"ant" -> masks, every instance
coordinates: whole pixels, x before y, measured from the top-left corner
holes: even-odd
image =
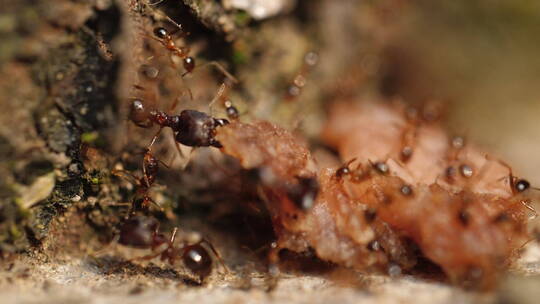
[[[227,269],[217,250],[207,239],[203,238],[192,244],[182,241],[179,246],[175,244],[178,228],[174,228],[171,236],[168,240],[165,235],[159,232],[159,223],[155,218],[141,215],[135,215],[125,220],[120,228],[118,243],[124,246],[141,249],[150,249],[153,253],[149,255],[131,259],[134,260],[150,260],[160,256],[161,261],[166,261],[173,266],[179,258],[181,259],[184,265],[193,273],[199,276],[201,283],[212,271],[213,262],[211,257],[204,245],[208,246],[225,269]],[[165,245],[164,249],[160,250]]]
[[[529,189],[540,190],[540,188],[532,187],[531,186],[530,182],[525,179],[519,178],[513,175],[512,168],[506,163],[499,159],[498,162],[509,170],[508,176],[501,178],[501,180],[507,178],[509,183],[510,188],[513,195],[517,195],[523,193]],[[521,199],[520,202],[528,209],[533,213],[532,218],[537,218],[538,214],[534,208],[529,204],[531,203],[529,199],[524,199],[526,200]]]
[[[512,168],[506,163],[500,160],[498,160],[498,162],[509,170],[509,173],[507,177],[503,177],[501,180],[506,178],[508,179],[512,194],[515,195],[522,193],[529,189],[540,190],[539,188],[531,187],[531,186],[530,182],[524,179],[514,176],[512,172]]]
[[[154,37],[150,35],[150,38],[157,41],[164,47],[174,55],[180,57],[182,60],[185,71],[181,76],[183,77],[193,72],[196,67],[195,59],[189,55],[190,50],[189,47],[184,46],[180,47],[176,46],[171,34],[168,30],[163,27],[156,27],[153,31]],[[212,65],[215,67],[228,78],[232,80],[235,84],[238,82],[235,77],[230,74],[222,65],[215,61],[211,61],[205,64],[208,65]],[[167,16],[168,21],[172,23],[177,27],[181,37],[184,37],[188,35],[188,33],[184,32],[182,26]]]
[[[354,170],[351,170],[350,165],[357,160],[357,158],[353,158],[336,170],[335,174],[335,178],[339,180],[343,179],[345,176],[349,176],[352,172]]]
[[[195,66],[195,59],[189,55],[190,48],[184,46],[180,47],[176,46],[171,35],[165,28],[161,27],[156,27],[152,33],[158,38],[151,37],[160,43],[168,50],[175,55],[181,58],[183,63],[183,66],[186,71],[182,76],[182,77],[190,73],[194,70]],[[187,35],[182,29],[180,25],[175,23],[178,27],[181,33],[182,38]]]
[[[162,128],[168,127],[173,130],[175,138],[175,142],[188,146],[197,147],[202,147],[209,146],[221,148],[221,144],[214,138],[216,133],[216,128],[226,125],[230,122],[225,119],[214,118],[203,112],[192,110],[184,110],[178,115],[170,115],[162,111],[146,108],[143,101],[139,99],[134,99],[131,104],[130,118],[138,127],[149,128],[156,124],[160,126],[160,129],[151,142],[154,143]]]
[[[161,208],[148,194],[149,190],[156,180],[159,168],[159,163],[168,168],[169,166],[151,154],[151,149],[147,148],[143,158],[143,177],[137,177],[131,173],[121,170],[113,170],[112,174],[122,177],[128,177],[132,178],[137,186],[137,190],[133,199],[131,208],[128,214],[132,215],[137,211],[147,210],[151,202],[161,210]]]
[[[357,158],[353,158],[336,170],[334,177],[339,180],[341,180],[348,175],[353,183],[359,183],[371,177],[372,173],[376,173],[382,175],[386,175],[390,173],[390,169],[387,163],[382,161],[373,162],[368,160],[370,167],[365,169],[362,163],[358,163],[355,169],[351,169],[351,164],[357,160]]]

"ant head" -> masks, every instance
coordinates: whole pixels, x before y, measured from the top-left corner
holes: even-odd
[[[384,162],[376,162],[372,164],[373,168],[379,173],[382,174],[386,174],[389,172],[389,168],[387,164]]]
[[[212,259],[209,254],[207,250],[200,244],[193,244],[185,247],[182,257],[184,265],[188,268],[195,274],[199,276],[202,280],[210,274],[212,270]]]
[[[350,166],[355,160],[356,162],[356,158],[353,158],[347,162],[342,166],[336,170],[335,175],[336,178],[340,179],[347,175],[351,174],[351,170]]]
[[[400,157],[402,161],[409,161],[412,156],[413,152],[413,148],[410,146],[407,146],[403,147],[400,153]]]
[[[158,27],[153,30],[155,36],[161,39],[164,39],[168,37],[169,35],[168,31],[164,28],[162,27]]]
[[[406,184],[400,187],[400,193],[405,196],[411,196],[413,194],[413,190],[411,186]]]

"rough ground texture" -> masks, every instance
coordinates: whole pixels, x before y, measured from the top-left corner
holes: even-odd
[[[207,235],[223,256],[230,273],[217,266],[203,285],[180,264],[173,266],[156,261],[127,261],[148,253],[111,244],[136,185],[111,174],[111,169],[124,169],[141,176],[141,153],[157,130],[136,128],[127,122],[129,98],[137,97],[165,111],[178,99],[177,109],[194,108],[225,117],[225,109],[219,102],[209,106],[224,76],[206,62],[217,60],[240,81],[229,93],[243,120],[266,119],[303,135],[319,162],[337,166],[336,158],[318,138],[330,104],[337,99],[362,100],[372,96],[401,99],[417,104],[436,99],[446,105],[448,128],[510,162],[516,174],[540,186],[539,131],[538,55],[538,34],[539,6],[531,1],[480,1],[474,5],[465,0],[444,4],[421,0],[413,1],[388,0],[369,3],[362,1],[302,1],[271,18],[260,21],[222,1],[165,0],[154,6],[143,0],[46,1],[0,0],[0,180],[0,293],[4,302],[39,303],[142,303],[158,300],[166,304],[186,301],[246,303],[261,302],[316,303],[338,302],[495,303],[533,303],[537,298],[540,250],[533,241],[496,290],[481,293],[453,287],[439,278],[399,275],[365,275],[318,262],[284,259],[283,272],[276,285],[265,270],[264,253],[273,237],[264,210],[255,202],[256,193],[246,192],[235,182],[238,166],[215,150],[182,148],[186,157],[176,157],[170,168],[161,170],[151,196],[165,211],[153,210],[166,233],[174,227]],[[175,42],[189,46],[198,66],[193,74],[182,78],[182,63],[171,62],[170,53],[160,43],[149,38],[155,25],[175,30],[167,15],[191,34]],[[176,153],[169,130],[165,130],[153,149],[155,155],[168,164]],[[316,67],[307,71],[302,66],[304,54],[316,49],[320,60]],[[286,91],[299,72],[306,81],[295,99]]]

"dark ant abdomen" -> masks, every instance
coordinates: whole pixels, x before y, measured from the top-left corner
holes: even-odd
[[[201,244],[197,244],[187,246],[184,250],[183,259],[184,265],[201,278],[201,280],[208,276],[212,270],[212,260],[208,252]]]
[[[144,249],[145,248],[149,248],[155,245],[155,238],[159,225],[156,219],[151,217],[141,216],[133,216],[124,221],[120,229],[119,239],[119,243],[125,246]]]
[[[139,99],[134,99],[131,103],[130,112],[129,116],[131,121],[138,126],[144,128],[148,128],[152,127],[153,123],[151,119],[150,115],[145,106],[143,101]]]

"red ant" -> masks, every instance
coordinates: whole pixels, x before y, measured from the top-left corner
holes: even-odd
[[[500,160],[498,160],[500,164],[507,168],[508,168],[509,172],[508,176],[501,179],[507,178],[510,186],[511,191],[513,195],[517,195],[522,193],[529,189],[540,190],[540,188],[531,187],[530,182],[524,179],[517,177],[513,175],[512,168],[506,163]],[[529,200],[521,200],[522,204],[533,213],[533,218],[537,217],[537,213],[535,209],[531,206]]]
[[[153,156],[150,149],[148,148],[145,153],[143,159],[143,177],[137,177],[131,173],[121,170],[113,170],[112,173],[118,176],[133,178],[137,188],[135,195],[132,201],[131,209],[128,214],[131,215],[138,211],[146,211],[149,207],[150,203],[152,203],[160,209],[162,208],[148,195],[149,190],[156,180],[159,168],[159,162],[168,168],[169,166]]]
[[[357,183],[361,182],[370,177],[373,172],[382,175],[386,175],[390,173],[390,169],[387,163],[382,161],[373,162],[369,160],[370,168],[364,168],[363,164],[359,162],[355,169],[351,169],[351,164],[357,160],[357,158],[353,158],[337,169],[334,175],[336,179],[341,180],[345,177],[348,176],[353,183]]]
[[[149,260],[160,256],[161,261],[166,261],[173,266],[180,257],[183,263],[190,271],[199,276],[201,283],[211,273],[213,264],[212,259],[203,244],[209,247],[225,269],[227,269],[220,255],[214,247],[207,239],[203,238],[194,244],[188,244],[185,240],[179,245],[175,245],[178,228],[175,227],[169,240],[163,234],[159,232],[159,222],[154,218],[140,215],[136,215],[129,218],[124,221],[120,229],[118,243],[125,246],[141,249],[150,249],[153,253],[149,255],[132,259],[133,260]],[[159,249],[166,245],[165,249],[159,250]]]
[[[195,59],[189,55],[190,50],[189,47],[184,46],[180,47],[176,46],[172,37],[168,30],[162,27],[156,27],[153,31],[154,37],[149,37],[157,41],[162,45],[174,55],[180,57],[183,62],[183,66],[186,71],[182,74],[182,78],[183,77],[192,72],[196,67]],[[235,83],[238,82],[235,77],[230,74],[226,70],[222,65],[215,61],[211,61],[206,64],[215,66],[218,70]],[[173,21],[171,18],[167,17],[168,20],[176,26],[179,30],[181,37],[187,36],[187,33],[184,32],[181,25]]]
[[[184,46],[180,47],[176,46],[169,32],[165,28],[161,27],[156,27],[153,32],[157,38],[151,37],[155,40],[162,44],[164,47],[175,55],[181,58],[183,62],[183,66],[186,71],[182,76],[184,76],[190,73],[194,70],[195,66],[195,60],[192,56],[188,56],[190,49]],[[182,30],[181,25],[176,25],[179,27],[182,38],[186,35]]]
[[[155,218],[138,214],[139,211],[146,212],[150,202],[156,204],[148,195],[148,191],[154,183],[156,179],[159,167],[159,162],[168,167],[168,166],[153,156],[149,147],[144,154],[143,163],[143,176],[139,178],[128,172],[120,171],[113,171],[114,174],[125,176],[124,174],[133,178],[138,186],[128,217],[122,222],[118,236],[118,243],[125,246],[142,249],[149,249],[154,253],[149,255],[133,259],[134,260],[149,260],[154,258],[160,256],[162,261],[166,261],[173,266],[177,259],[181,258],[185,266],[198,276],[201,282],[212,272],[212,259],[203,244],[205,244],[211,249],[222,265],[226,268],[218,252],[209,241],[204,238],[193,244],[189,244],[182,242],[180,246],[175,246],[175,240],[178,229],[174,228],[171,238],[167,239],[164,234],[159,232],[159,223]],[[160,250],[165,245],[164,249]]]
[[[146,109],[143,101],[139,99],[132,100],[130,117],[133,122],[138,126],[145,128],[149,128],[154,124],[160,125],[160,131],[153,138],[152,143],[155,141],[162,128],[167,127],[172,129],[175,137],[175,141],[184,145],[195,147],[211,146],[220,148],[221,144],[215,139],[216,128],[228,124],[229,120],[214,118],[205,113],[194,110],[184,110],[178,115],[170,115],[162,111],[151,109]]]
[[[353,170],[351,170],[350,165],[357,160],[357,158],[353,158],[336,170],[335,174],[335,178],[336,178],[339,180],[343,179],[346,176],[350,176],[348,175],[352,174]]]
[[[152,140],[150,146],[154,143],[163,128],[168,127],[172,129],[174,135],[176,147],[180,154],[182,154],[178,143],[188,146],[195,147],[206,147],[210,146],[219,148],[223,147],[215,138],[217,128],[229,124],[228,119],[215,118],[203,112],[192,110],[184,110],[178,115],[170,115],[154,108],[149,108],[145,106],[145,102],[141,99],[136,98],[131,101],[130,115],[130,120],[140,127],[145,128],[149,128],[156,124],[161,127]],[[230,101],[224,101],[229,119],[236,119],[238,116],[238,110],[234,107]],[[218,92],[210,104],[211,105],[217,100],[225,100],[227,84],[223,83]],[[237,81],[224,70],[225,75],[233,82]],[[176,99],[169,110],[172,111],[176,106],[178,99]]]

